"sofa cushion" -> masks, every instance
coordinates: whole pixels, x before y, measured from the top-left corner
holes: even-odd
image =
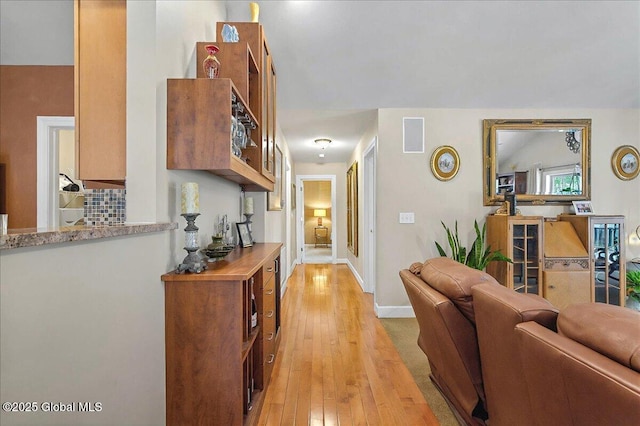
[[[580,303],[571,305],[561,312],[558,317],[558,333],[582,344],[640,373],[640,313],[630,309],[618,306],[599,303]]]
[[[469,267],[447,257],[438,257],[426,261],[423,265],[420,274],[421,278],[431,286],[441,293],[448,297],[468,320],[475,324],[475,319],[471,289],[475,285],[486,283],[491,283],[499,285],[493,277],[486,273]]]

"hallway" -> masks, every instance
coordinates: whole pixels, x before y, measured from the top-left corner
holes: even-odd
[[[287,284],[287,289],[283,301],[282,341],[259,421],[260,425],[399,425],[438,425],[437,421],[374,312],[372,295],[363,293],[347,265],[306,264],[297,266]]]

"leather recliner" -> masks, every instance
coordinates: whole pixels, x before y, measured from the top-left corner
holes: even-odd
[[[431,379],[443,395],[458,419],[469,425],[483,425],[487,417],[485,398],[475,326],[473,302],[471,298],[471,288],[479,284],[483,284],[501,287],[494,278],[484,272],[469,268],[449,258],[441,257],[428,260],[423,264],[417,263],[412,265],[410,269],[400,270],[400,276],[416,315],[420,331],[417,344],[427,356],[431,370]]]
[[[514,331],[516,325],[528,321],[534,321],[551,330],[555,330],[558,311],[551,303],[539,296],[521,294],[502,286],[479,285],[472,289],[476,318],[477,333],[490,422],[491,426],[525,426],[534,424],[534,414],[531,408],[530,395],[531,390],[524,379],[525,366],[521,360],[520,351]]]

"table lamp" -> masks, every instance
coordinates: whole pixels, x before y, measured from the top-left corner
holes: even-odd
[[[318,217],[318,226],[323,226],[322,223],[322,218],[325,217],[326,217],[326,209],[314,209],[314,217]]]

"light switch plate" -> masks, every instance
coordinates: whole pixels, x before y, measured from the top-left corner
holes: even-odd
[[[399,223],[404,224],[410,224],[415,223],[415,216],[413,212],[403,212],[399,213]]]

